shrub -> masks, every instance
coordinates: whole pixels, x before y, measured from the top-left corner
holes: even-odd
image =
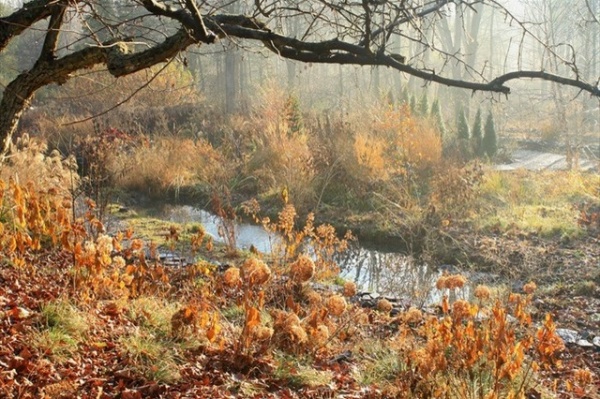
[[[464,141],[468,141],[471,135],[466,116],[464,109],[460,109],[457,115],[456,123],[457,123],[456,129],[457,139]]]
[[[477,157],[484,155],[482,144],[482,120],[481,109],[478,109],[475,118],[472,130],[471,138],[473,151]]]
[[[430,116],[433,121],[433,123],[439,134],[442,139],[446,134],[446,130],[444,122],[442,117],[440,108],[439,104],[439,100],[436,99],[431,107],[431,111]]]
[[[487,156],[492,157],[496,155],[498,149],[497,144],[497,138],[495,126],[491,110],[488,114],[485,124],[484,135],[482,141],[482,147],[483,151]]]
[[[429,105],[428,98],[425,92],[423,94],[419,102],[418,109],[418,115],[422,117],[428,116],[429,112]]]

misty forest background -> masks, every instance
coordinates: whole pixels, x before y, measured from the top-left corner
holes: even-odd
[[[565,85],[548,80],[510,79],[510,95],[446,87],[386,67],[304,63],[276,56],[262,42],[226,37],[212,45],[192,46],[165,62],[116,79],[102,65],[77,71],[64,81],[37,89],[22,117],[0,170],[0,394],[15,397],[249,397],[466,398],[597,398],[599,393],[600,238],[600,107],[591,85],[580,91],[572,82],[597,82],[600,74],[600,0],[517,0],[449,4],[421,18],[411,19],[382,45],[394,60],[459,81],[488,81],[511,71],[531,70],[578,78]],[[96,0],[66,14],[54,53],[57,57],[119,37],[135,37],[159,44],[178,29],[171,18],[144,18],[148,11],[130,0]],[[0,53],[0,97],[23,71],[36,69],[49,24],[43,20],[14,37]],[[267,23],[269,29],[300,40],[337,37],[340,27],[318,21],[318,9],[299,13],[291,5]],[[157,205],[187,204],[213,212],[221,241],[209,235],[202,224],[185,219],[182,224],[149,211]],[[393,260],[371,271],[391,297],[363,296],[352,274],[340,275],[339,259],[347,259],[358,270],[374,258]],[[499,170],[498,165],[511,164],[516,149],[566,156],[562,170]],[[241,224],[256,223],[279,240],[269,254],[236,245],[236,230]],[[254,2],[232,1],[211,10],[231,14],[252,13]],[[411,297],[397,297],[393,283],[419,282]],[[7,16],[24,5],[18,0],[0,0],[0,16]],[[122,54],[145,45],[139,41],[117,43]],[[360,22],[348,20],[349,37],[362,37]],[[440,303],[425,303],[431,292]]]

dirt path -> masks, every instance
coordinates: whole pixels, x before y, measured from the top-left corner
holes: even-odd
[[[523,169],[535,171],[548,170],[569,170],[569,163],[566,155],[522,149],[513,152],[511,156],[512,162],[495,166],[496,170],[510,171],[512,170]],[[577,165],[579,170],[584,171],[599,171],[599,161],[589,160],[579,160]]]

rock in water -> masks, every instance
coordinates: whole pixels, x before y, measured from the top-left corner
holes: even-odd
[[[577,345],[584,348],[593,348],[594,346],[592,343],[587,340],[583,339],[579,339],[577,342]]]
[[[574,330],[561,328],[557,328],[556,330],[556,334],[561,337],[565,344],[576,344],[581,337],[579,333],[578,332]]]

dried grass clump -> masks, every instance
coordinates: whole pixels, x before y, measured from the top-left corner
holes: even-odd
[[[392,310],[393,306],[392,306],[391,302],[384,298],[383,298],[379,300],[377,304],[377,310],[384,313],[388,313]]]
[[[16,144],[11,150],[7,162],[0,167],[0,178],[5,181],[9,181],[10,177],[23,186],[29,182],[34,182],[36,187],[39,191],[50,190],[70,201],[71,196],[70,189],[76,189],[79,183],[79,177],[77,173],[77,165],[74,157],[63,158],[56,149],[47,156],[48,148],[46,143],[38,140],[32,139],[25,133],[16,140]]]
[[[246,283],[251,287],[257,285],[262,285],[270,279],[271,275],[271,271],[269,267],[262,261],[256,258],[248,258],[242,266],[241,271],[242,280]]]
[[[147,193],[153,196],[163,196],[165,192],[172,191],[177,194],[183,188],[199,184],[214,184],[229,179],[232,168],[224,166],[227,162],[222,154],[206,141],[200,140],[183,139],[176,137],[160,137],[149,144],[136,147],[131,155],[112,160],[109,169],[114,172],[123,171],[118,174],[118,184],[124,188]]]
[[[357,293],[357,288],[355,283],[350,281],[348,281],[344,284],[343,289],[343,295],[346,297],[352,297],[356,295]]]
[[[335,316],[339,316],[343,314],[346,310],[347,306],[347,303],[343,296],[337,295],[333,295],[328,299],[327,304],[327,308],[330,314]]]
[[[290,272],[291,278],[294,282],[299,283],[303,283],[311,279],[315,272],[315,265],[312,259],[305,255],[301,255],[296,261],[291,264],[290,268]]]
[[[241,283],[240,270],[239,268],[235,267],[230,267],[224,272],[223,277],[223,282],[227,287],[232,288],[236,287]]]

